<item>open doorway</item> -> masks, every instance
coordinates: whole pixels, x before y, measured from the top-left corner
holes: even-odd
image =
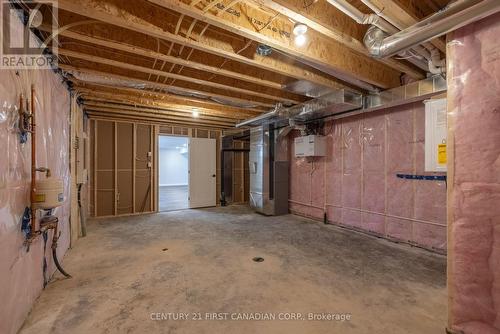
[[[158,183],[159,194],[158,199],[159,203],[159,211],[168,211],[185,209],[189,208],[189,154],[188,143],[189,139],[186,137],[160,136],[158,146],[158,168],[159,172]]]

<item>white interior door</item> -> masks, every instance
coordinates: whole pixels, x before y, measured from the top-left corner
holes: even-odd
[[[195,208],[216,206],[216,143],[215,139],[197,138],[189,138],[189,208]]]

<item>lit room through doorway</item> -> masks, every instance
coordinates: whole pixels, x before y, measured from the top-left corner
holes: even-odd
[[[174,210],[187,209],[189,206],[188,193],[189,195],[189,160],[188,137],[159,136],[159,143],[158,147],[159,153],[158,157],[159,171],[159,211],[170,211]]]

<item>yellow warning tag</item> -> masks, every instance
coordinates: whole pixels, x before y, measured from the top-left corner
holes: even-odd
[[[438,163],[441,164],[446,164],[447,162],[447,155],[446,144],[438,144]]]
[[[38,203],[39,202],[44,202],[45,200],[45,194],[36,194],[35,197],[34,201]]]

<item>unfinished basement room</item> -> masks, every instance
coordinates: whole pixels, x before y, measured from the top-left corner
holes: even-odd
[[[500,334],[500,0],[0,0],[0,302],[0,334],[275,334]]]

